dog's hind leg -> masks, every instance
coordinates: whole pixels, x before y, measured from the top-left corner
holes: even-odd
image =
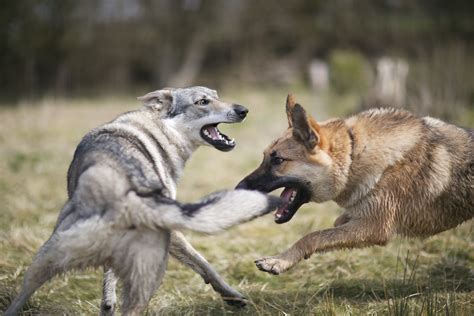
[[[101,306],[101,315],[114,315],[116,304],[116,287],[117,279],[113,272],[111,268],[105,266],[104,268],[103,293],[102,301]]]
[[[240,306],[245,306],[245,297],[228,285],[216,271],[212,267],[202,255],[194,249],[192,245],[187,241],[181,232],[177,231],[173,231],[171,234],[170,254],[184,265],[189,267],[199,274],[204,279],[205,283],[210,283],[214,290],[218,292],[229,305]]]
[[[28,300],[35,291],[47,281],[63,270],[57,265],[59,258],[56,249],[56,240],[54,234],[41,248],[36,255],[32,263],[25,273],[24,279],[21,291],[13,301],[5,313],[5,315],[15,315],[19,313],[22,307]]]
[[[123,245],[126,250],[120,253],[117,253],[113,260],[112,267],[115,274],[122,280],[123,284],[121,311],[125,315],[142,315],[155,291],[160,285],[166,269],[169,249],[170,235],[168,231],[164,230],[152,231],[154,230],[140,230],[128,241],[127,245]]]

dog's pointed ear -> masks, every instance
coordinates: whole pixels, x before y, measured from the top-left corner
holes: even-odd
[[[136,98],[144,103],[142,104],[146,106],[160,111],[164,109],[168,109],[172,104],[173,99],[172,94],[172,90],[170,89],[164,89],[160,90],[157,90],[146,94],[146,95],[139,97]]]
[[[289,128],[293,127],[292,126],[292,111],[296,103],[295,98],[295,97],[293,94],[289,93],[286,100],[286,111],[288,122]]]
[[[308,151],[312,152],[317,145],[320,144],[321,139],[320,134],[320,127],[313,118],[308,116],[304,108],[300,104],[296,103],[292,108],[290,113],[291,119],[291,126],[293,129],[293,137],[304,145]]]

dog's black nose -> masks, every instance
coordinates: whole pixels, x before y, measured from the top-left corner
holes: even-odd
[[[248,112],[248,109],[241,105],[236,104],[235,106],[234,104],[234,110],[237,115],[242,119],[244,119],[246,116]]]

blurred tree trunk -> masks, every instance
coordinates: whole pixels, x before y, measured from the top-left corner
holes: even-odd
[[[155,65],[153,73],[153,82],[156,87],[161,87],[162,85],[166,85],[166,79],[170,76],[173,71],[173,67],[175,56],[173,49],[173,44],[169,38],[165,38],[165,39],[161,41],[159,57],[155,60],[154,65]]]
[[[198,30],[191,40],[187,49],[182,65],[176,74],[172,75],[169,81],[168,85],[175,87],[181,87],[193,84],[196,80],[196,78],[200,71],[205,57],[208,39],[203,33]]]
[[[28,98],[34,98],[37,89],[38,79],[37,81],[36,64],[36,60],[34,56],[30,56],[28,57],[27,57],[24,63],[25,66],[24,73],[25,84],[22,96]]]

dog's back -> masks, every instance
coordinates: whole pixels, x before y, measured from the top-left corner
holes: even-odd
[[[429,236],[454,227],[474,216],[474,149],[473,132],[429,117],[418,118],[405,111],[381,109],[364,112],[347,120],[348,125],[352,128],[356,143],[354,147],[354,159],[351,168],[355,177],[349,177],[349,183],[354,183],[346,200],[339,200],[355,213],[373,212],[374,219],[380,216],[386,217],[386,229],[407,236]],[[367,190],[358,194],[357,190]],[[355,196],[361,199],[350,200]]]

